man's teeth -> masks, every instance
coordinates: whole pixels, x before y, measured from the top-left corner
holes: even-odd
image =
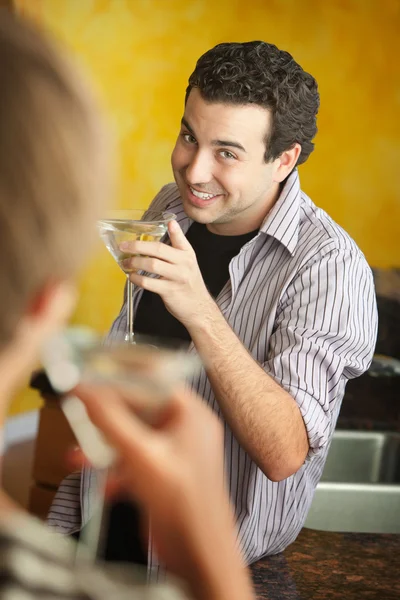
[[[190,187],[190,189],[193,195],[199,198],[204,200],[208,200],[214,197],[215,195],[216,194],[204,193],[200,192]]]

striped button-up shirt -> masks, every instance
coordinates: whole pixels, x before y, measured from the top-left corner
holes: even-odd
[[[238,533],[246,562],[250,563],[264,555],[279,553],[295,539],[304,523],[317,484],[321,475],[339,412],[347,380],[361,375],[371,363],[377,332],[377,311],[372,273],[361,251],[345,231],[339,226],[301,190],[298,173],[296,169],[287,180],[276,203],[267,215],[257,235],[242,248],[229,264],[229,279],[216,300],[221,312],[240,340],[263,369],[291,395],[298,405],[308,434],[309,452],[304,464],[295,474],[280,482],[270,481],[240,445],[225,422],[225,463],[230,494],[236,509]],[[185,233],[192,223],[185,213],[177,185],[168,183],[158,194],[151,205],[152,210],[173,212]],[[214,410],[220,418],[224,419],[206,372],[203,368],[191,385]],[[111,337],[126,330],[126,303],[109,332]],[[142,290],[136,288],[134,298],[135,308],[140,301]],[[50,523],[60,522],[60,516],[50,515]],[[83,501],[84,519],[90,516]],[[189,351],[197,352],[192,343]]]

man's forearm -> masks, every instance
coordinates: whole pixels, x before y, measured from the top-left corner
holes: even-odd
[[[217,305],[213,303],[207,313],[202,315],[202,322],[188,328],[194,343],[204,362],[211,385],[223,414],[238,441],[268,477],[273,480],[282,480],[297,471],[305,460],[309,446],[305,426],[299,409],[293,398],[272,379],[250,355],[225,320]]]

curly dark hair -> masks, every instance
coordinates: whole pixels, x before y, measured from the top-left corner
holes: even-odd
[[[304,163],[314,148],[313,140],[317,131],[316,118],[319,106],[319,94],[316,80],[299,65],[288,52],[279,50],[275,45],[260,41],[253,41],[244,43],[222,43],[203,54],[197,62],[196,67],[189,79],[185,100],[186,104],[191,89],[198,88],[203,98],[207,101],[241,105],[253,103],[270,110],[272,114],[271,129],[266,140],[266,151],[264,157],[266,162],[274,160],[296,143],[302,145],[297,164]]]

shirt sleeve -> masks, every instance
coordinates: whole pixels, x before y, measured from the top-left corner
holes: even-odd
[[[377,316],[375,292],[372,273],[362,254],[347,250],[333,249],[321,257],[316,257],[302,268],[286,289],[280,302],[264,368],[296,401],[303,417],[309,440],[309,459],[325,447],[335,426],[347,380],[358,376],[368,369],[372,359],[377,333]]]
[[[68,475],[61,483],[55,495],[47,517],[47,525],[57,533],[70,534],[81,529],[81,505],[80,498],[81,476],[81,472],[75,472]]]

